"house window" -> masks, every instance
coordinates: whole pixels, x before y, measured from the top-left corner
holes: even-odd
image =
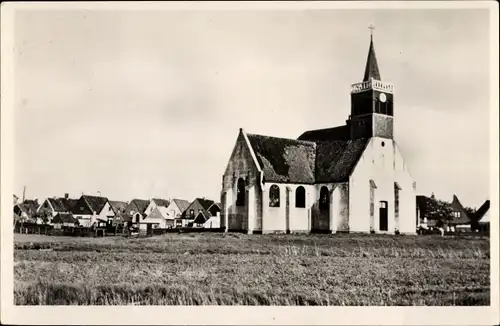
[[[330,200],[329,195],[329,191],[327,187],[326,186],[322,186],[320,190],[320,198],[319,207],[321,211],[325,211],[329,209]]]
[[[270,187],[269,196],[269,207],[279,207],[280,205],[280,190],[278,185],[273,185]]]
[[[305,203],[306,199],[305,197],[306,195],[304,187],[300,186],[296,189],[295,200],[295,207],[300,208],[305,208]]]
[[[453,213],[454,217],[459,218],[461,216],[460,212],[456,211]]]
[[[193,218],[194,218],[194,209],[191,209],[190,212],[190,217]]]
[[[237,191],[236,206],[244,206],[245,204],[245,182],[243,178],[239,178],[237,182]]]

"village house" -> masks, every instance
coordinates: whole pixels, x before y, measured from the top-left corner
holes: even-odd
[[[220,203],[214,203],[206,210],[206,214],[201,210],[196,216],[193,223],[195,227],[208,228],[220,228],[220,215],[221,207]]]
[[[145,218],[146,214],[145,212],[149,205],[151,201],[142,199],[133,199],[128,205],[123,215],[127,224],[127,227],[138,227],[141,220]]]
[[[180,219],[182,214],[186,211],[190,204],[190,202],[186,200],[176,198],[171,200],[169,205],[167,208],[167,219],[175,222],[175,219]]]
[[[489,215],[490,201],[486,200],[476,212],[474,215],[473,220],[474,218],[474,223],[473,227],[475,231],[489,231],[490,229],[490,213]]]
[[[329,232],[396,233],[415,234],[415,192],[416,184],[410,174],[394,137],[394,85],[382,81],[376,58],[373,40],[371,38],[363,81],[351,86],[351,113],[345,125],[333,128],[307,131],[297,139],[288,139],[247,133],[241,128],[222,179],[221,201],[222,205],[221,224],[228,231],[244,231],[250,233],[289,232]]]
[[[149,202],[148,206],[145,211],[146,216],[148,215],[154,210],[158,207],[163,207],[167,208],[169,205],[170,204],[168,200],[164,199],[154,198],[152,198]]]
[[[36,218],[36,213],[38,209],[39,205],[37,200],[31,200],[27,199],[20,203],[16,203],[13,208],[13,209],[15,220],[20,220],[28,222],[36,223],[40,223],[42,221],[37,221]]]
[[[79,221],[70,213],[58,213],[52,218],[52,223],[54,227],[54,229],[60,229],[63,227],[74,227],[79,225]]]
[[[128,203],[123,201],[115,201],[109,200],[109,203],[114,213],[115,214],[112,222],[113,226],[117,226],[126,224],[125,223],[126,209],[127,209]]]
[[[193,226],[196,217],[197,217],[198,213],[207,218],[211,216],[208,210],[212,205],[215,201],[202,198],[196,198],[186,209],[181,215],[181,217],[175,220],[175,226],[180,227]]]
[[[75,204],[72,209],[72,213],[74,217],[78,220],[80,225],[84,227],[98,226],[98,227],[107,225],[109,220],[113,220],[115,214],[107,198],[106,197],[86,195],[82,195]]]
[[[79,199],[70,198],[68,192],[62,197],[49,197],[45,199],[39,207],[37,211],[38,213],[47,212],[50,216],[50,221],[54,217],[59,213],[71,213],[73,207]]]

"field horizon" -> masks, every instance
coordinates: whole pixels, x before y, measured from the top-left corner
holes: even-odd
[[[198,234],[169,234],[146,238],[107,237],[103,238],[81,238],[15,234],[14,243],[14,296],[16,305],[289,305],[408,306],[490,305],[490,257],[489,236],[407,236],[345,234],[325,235],[253,235],[226,233],[202,233]]]

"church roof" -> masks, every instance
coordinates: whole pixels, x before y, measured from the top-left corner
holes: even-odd
[[[366,146],[369,139],[316,141],[317,142],[273,137],[251,134],[246,134],[260,166],[264,173],[265,181],[270,182],[302,183],[311,184],[318,183],[341,182],[347,181]]]
[[[313,142],[251,134],[247,135],[260,167],[264,173],[264,177],[266,181],[297,183],[309,183],[311,184],[315,182],[315,166],[316,144]]]
[[[370,43],[369,52],[368,54],[363,81],[367,81],[371,78],[375,79],[376,80],[381,80],[380,74],[374,48],[373,42],[373,38],[371,36]]]
[[[317,141],[348,140],[350,137],[350,128],[346,125],[342,126],[331,128],[321,129],[315,130],[311,130],[304,132],[298,139],[300,140],[313,141]]]
[[[342,182],[347,181],[354,168],[366,147],[369,139],[357,139],[355,140],[323,141],[317,142],[316,153],[316,183]]]

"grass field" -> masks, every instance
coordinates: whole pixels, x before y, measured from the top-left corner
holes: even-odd
[[[368,235],[277,235],[206,234],[169,234],[157,237],[128,239],[119,237],[91,238],[54,237],[16,234],[14,255],[15,303],[19,305],[211,305],[489,305],[490,288],[489,237],[392,236]]]

